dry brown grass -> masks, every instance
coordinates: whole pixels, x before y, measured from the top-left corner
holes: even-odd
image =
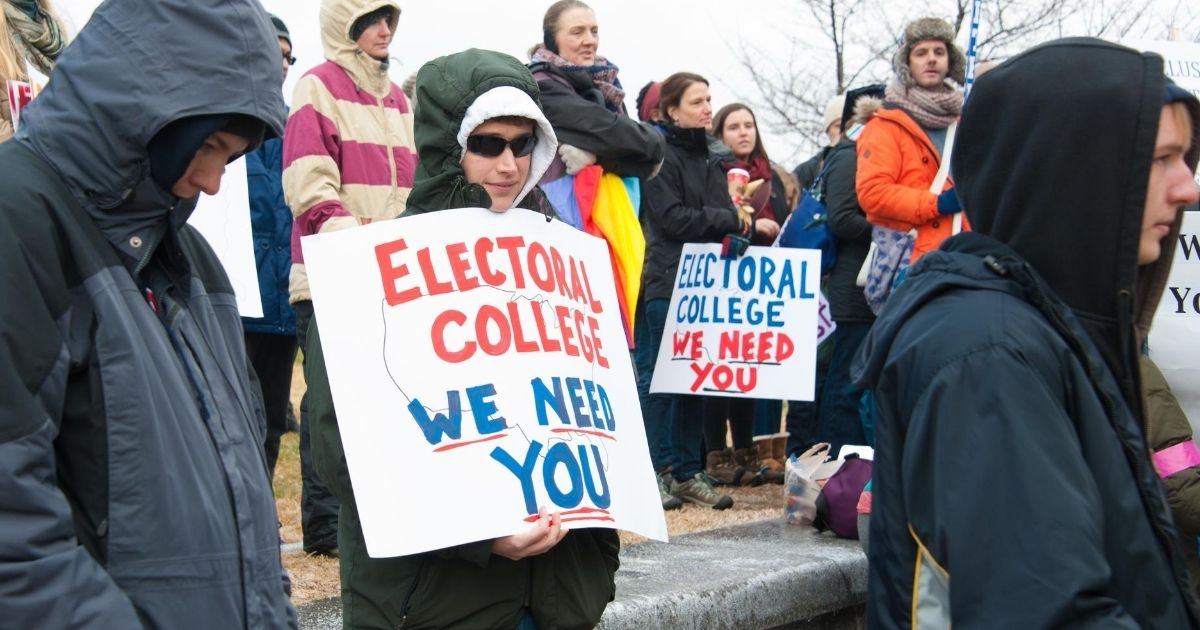
[[[669,537],[732,525],[781,517],[784,503],[782,485],[766,485],[755,488],[722,488],[725,492],[733,496],[736,502],[731,509],[720,511],[688,503],[681,509],[665,513]],[[301,542],[300,509],[300,471],[297,433],[288,433],[283,437],[275,474],[274,486],[281,527],[281,535],[285,543]],[[284,565],[291,575],[294,603],[299,604],[315,599],[336,596],[340,590],[337,560],[323,557],[311,557],[299,552],[284,554]],[[305,388],[301,366],[298,358],[293,377],[292,402],[298,415],[300,398]],[[633,533],[622,531],[620,536],[623,546],[647,540]]]
[[[282,437],[273,486],[278,514],[281,524],[280,535],[285,543],[300,542],[302,537],[300,522],[301,517],[300,508],[301,480],[299,454],[299,437],[297,433],[287,433]],[[292,390],[291,395],[293,406],[299,417],[300,398],[304,391],[304,383],[301,364],[298,358],[293,370]]]

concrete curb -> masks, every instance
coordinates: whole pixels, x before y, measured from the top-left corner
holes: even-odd
[[[608,630],[651,628],[689,629],[803,627],[803,622],[861,606],[865,602],[867,559],[856,542],[816,534],[812,529],[788,526],[778,519],[681,536],[668,543],[643,543],[622,549],[621,569],[617,574],[617,600],[609,605],[598,627]]]
[[[867,580],[867,561],[856,541],[838,539],[829,534],[816,534],[812,529],[785,525],[781,520],[770,520],[681,536],[668,543],[647,542],[623,547],[617,579],[617,598],[607,608],[598,628],[605,630],[640,630],[648,628],[694,629],[802,628],[861,627]],[[335,597],[307,603],[298,607],[301,630],[341,629],[340,600]]]

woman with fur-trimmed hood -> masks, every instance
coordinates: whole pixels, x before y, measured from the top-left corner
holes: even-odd
[[[340,437],[316,324],[308,346],[307,378],[311,397],[315,464],[319,474],[342,503],[339,540],[344,627],[465,628],[589,628],[596,625],[615,591],[613,577],[618,566],[619,538],[612,529],[561,529],[560,515],[543,512],[531,528],[513,536],[475,542],[421,554],[391,558],[370,558],[366,549]],[[417,143],[420,159],[407,215],[463,207],[484,207],[500,213],[526,207],[539,211],[545,199],[535,184],[554,158],[557,141],[538,104],[539,90],[527,68],[508,54],[472,49],[430,61],[419,70],[417,81]]]

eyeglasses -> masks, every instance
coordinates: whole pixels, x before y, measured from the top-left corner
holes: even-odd
[[[486,157],[496,157],[503,153],[506,147],[510,147],[514,157],[523,157],[531,154],[538,140],[534,134],[520,136],[508,141],[502,137],[483,135],[473,135],[468,137],[466,145],[468,151]]]
[[[282,52],[282,59],[287,62],[289,66],[295,65],[297,61],[297,57],[291,56],[289,52]]]

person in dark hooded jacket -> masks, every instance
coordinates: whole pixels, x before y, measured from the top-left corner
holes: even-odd
[[[589,628],[595,626],[615,591],[613,577],[618,566],[619,539],[615,530],[594,528],[562,530],[559,513],[546,513],[526,532],[498,539],[484,540],[430,552],[393,558],[371,558],[367,554],[331,395],[320,339],[318,322],[314,321],[306,351],[310,354],[306,367],[313,422],[313,453],[317,471],[341,502],[339,526],[343,620],[345,628]],[[455,208],[486,207],[496,212],[549,211],[536,184],[554,157],[558,141],[538,105],[538,88],[527,68],[503,53],[472,49],[430,61],[418,72],[416,141],[420,156],[413,191],[404,216]]]
[[[282,131],[284,108],[276,33],[260,4],[252,0],[111,0],[102,4],[60,58],[45,90],[25,112],[16,138],[0,147],[0,438],[0,625],[13,628],[274,629],[296,625],[278,547],[278,519],[262,448],[265,426],[260,396],[247,362],[234,293],[221,264],[202,236],[185,223],[200,193],[216,193],[226,162]]]
[[[1163,288],[1183,207],[1197,200],[1194,172],[1200,147],[1200,102],[1165,81],[1161,57],[1082,37],[1044,44],[1007,61],[979,79],[964,110],[951,166],[958,194],[976,232],[952,237],[916,263],[865,341],[855,369],[862,384],[874,390],[877,417],[868,603],[869,627],[1090,627],[1187,628],[1199,624],[1167,503],[1149,454],[1138,350]]]

